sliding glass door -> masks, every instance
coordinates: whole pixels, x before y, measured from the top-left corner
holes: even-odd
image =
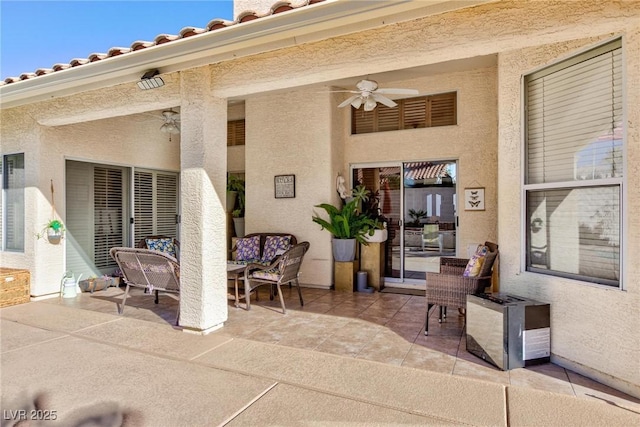
[[[387,223],[388,239],[385,243],[384,258],[386,286],[410,287],[423,286],[426,271],[438,271],[440,256],[456,256],[456,223],[457,213],[456,180],[456,161],[418,161],[392,164],[353,165],[352,170],[352,189],[361,184],[370,190],[379,203],[380,212]]]

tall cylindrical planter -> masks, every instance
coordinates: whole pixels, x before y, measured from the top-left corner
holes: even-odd
[[[333,255],[335,261],[344,262],[349,262],[355,260],[356,246],[356,239],[333,239]]]
[[[241,238],[245,236],[245,218],[243,217],[235,217],[233,218],[235,233],[237,237]]]
[[[237,191],[227,191],[226,196],[226,213],[230,213],[234,210],[237,196]]]

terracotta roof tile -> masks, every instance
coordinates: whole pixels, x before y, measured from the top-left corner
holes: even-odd
[[[89,62],[89,60],[85,58],[75,58],[70,61],[70,65],[71,67],[75,67],[81,65],[83,65]]]
[[[73,67],[81,66],[88,63],[99,61],[106,58],[133,53],[139,50],[158,45],[220,29],[252,21],[267,16],[285,12],[325,1],[326,0],[308,0],[300,4],[294,5],[290,2],[285,1],[281,1],[274,3],[267,14],[263,15],[259,15],[252,11],[242,12],[235,21],[230,21],[222,19],[214,19],[210,21],[204,29],[195,27],[186,27],[182,29],[178,35],[164,34],[160,34],[152,41],[136,41],[131,44],[130,48],[118,47],[113,47],[106,53],[92,53],[86,58],[76,58],[71,60],[69,64],[58,63],[49,68],[40,68],[34,73],[24,73],[17,77],[6,77],[4,81],[0,81],[0,85],[9,84],[34,78]]]
[[[180,34],[181,38],[184,38],[203,33],[207,31],[208,30],[200,28],[194,27],[186,27],[181,30],[179,34]]]

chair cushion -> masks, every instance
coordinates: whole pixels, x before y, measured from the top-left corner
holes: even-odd
[[[467,264],[463,273],[463,277],[478,277],[482,269],[482,265],[484,264],[487,252],[488,252],[488,247],[483,245],[479,245],[477,249],[475,254],[470,258]]]
[[[271,270],[257,271],[251,274],[251,277],[257,279],[269,280],[272,281],[277,282],[280,278],[281,277],[280,272],[278,269],[269,269]]]
[[[261,261],[267,263],[272,262],[275,257],[283,253],[290,248],[291,236],[267,236],[265,240]]]
[[[146,239],[146,244],[148,249],[163,252],[175,258],[176,256],[176,248],[174,242],[172,238],[162,238],[158,239]]]
[[[237,240],[236,247],[236,261],[253,261],[260,260],[260,236],[254,236],[247,238],[241,238]]]
[[[492,268],[496,258],[498,254],[497,250],[493,251],[488,251],[486,255],[480,272],[479,275],[481,277],[491,276],[492,274]]]

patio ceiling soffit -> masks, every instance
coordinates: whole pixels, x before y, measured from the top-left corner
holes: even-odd
[[[311,0],[307,6],[289,9],[281,2],[276,4],[278,10],[289,13],[277,13],[272,9],[271,14],[262,17],[249,13],[240,14],[237,21],[212,20],[205,30],[187,26],[177,35],[164,34],[157,36],[154,42],[135,41],[130,48],[111,48],[107,54],[92,54],[86,59],[74,59],[68,64],[55,64],[52,69],[39,69],[34,73],[23,73],[19,79],[10,78],[0,83],[0,107],[8,108],[61,96],[67,96],[87,90],[138,81],[141,75],[150,69],[160,69],[161,73],[168,73],[283,48],[325,39],[429,15],[491,2],[496,0],[475,0],[464,2],[445,0],[422,1],[400,0],[385,1]]]

